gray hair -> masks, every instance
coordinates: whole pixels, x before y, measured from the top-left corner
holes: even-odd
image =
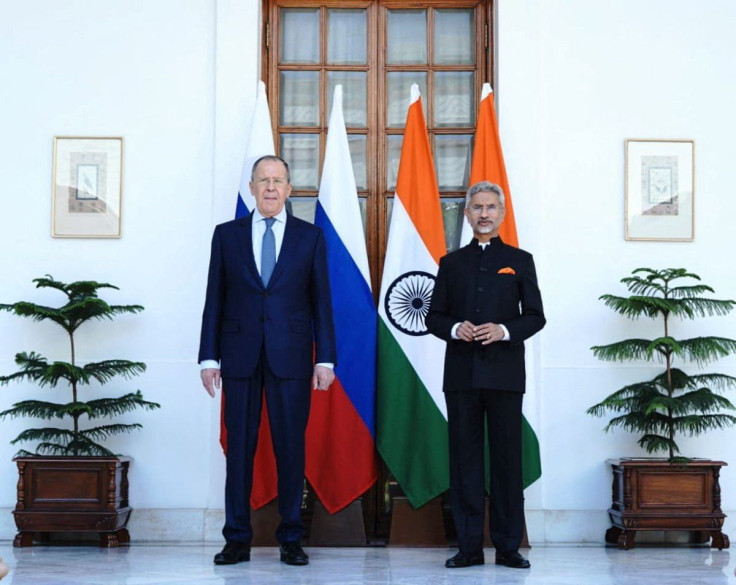
[[[254,163],[252,167],[250,180],[254,183],[255,177],[255,172],[257,167],[260,163],[264,161],[279,162],[283,164],[286,170],[286,175],[287,183],[290,184],[290,171],[288,163],[280,157],[275,155],[264,155],[257,159]]]
[[[505,196],[501,187],[494,183],[487,181],[481,181],[471,186],[467,191],[465,201],[465,208],[467,209],[470,205],[471,200],[474,195],[480,192],[491,192],[497,194],[502,207],[505,208]]]

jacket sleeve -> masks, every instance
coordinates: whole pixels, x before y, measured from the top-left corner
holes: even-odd
[[[316,363],[332,363],[337,365],[337,358],[330,285],[328,272],[325,239],[321,228],[318,233],[314,251],[310,294],[311,298],[311,308],[314,321],[315,359]]]
[[[205,301],[203,313],[198,361],[201,362],[206,359],[219,360],[220,354],[219,341],[225,290],[223,260],[221,250],[219,230],[216,228],[212,239],[210,260]]]
[[[450,314],[449,299],[449,285],[448,270],[445,256],[440,261],[439,269],[437,275],[428,313],[425,319],[425,324],[430,333],[441,339],[448,341],[452,340],[451,333],[453,326],[459,321]]]
[[[529,338],[543,328],[546,322],[544,314],[541,293],[538,286],[533,256],[528,255],[519,287],[520,316],[503,323],[509,331],[510,343],[519,343]]]

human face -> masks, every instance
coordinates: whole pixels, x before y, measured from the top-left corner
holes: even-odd
[[[286,167],[280,161],[265,160],[260,162],[255,170],[253,180],[249,184],[251,192],[255,199],[258,210],[264,217],[273,217],[281,212],[292,188],[287,179]]]
[[[500,201],[498,193],[487,191],[482,191],[473,195],[470,200],[469,205],[465,210],[465,214],[473,230],[475,237],[481,242],[487,242],[492,238],[498,236],[498,231],[505,215],[505,210]]]

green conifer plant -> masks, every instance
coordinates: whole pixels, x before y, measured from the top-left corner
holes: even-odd
[[[78,365],[76,359],[75,334],[81,325],[90,320],[111,320],[118,315],[140,313],[144,308],[138,305],[111,305],[97,296],[100,289],[119,289],[114,285],[89,281],[67,283],[59,282],[48,276],[32,280],[38,288],[56,289],[66,295],[68,301],[61,307],[47,307],[24,301],[8,304],[0,304],[0,309],[37,321],[52,321],[65,330],[70,341],[70,361],[50,361],[36,352],[22,352],[15,355],[15,362],[20,368],[16,373],[0,377],[0,384],[5,385],[12,381],[30,380],[42,387],[55,388],[60,385],[70,391],[71,401],[61,403],[37,400],[25,400],[14,404],[11,408],[0,413],[0,418],[31,417],[49,421],[56,419],[71,421],[65,428],[54,427],[34,428],[23,430],[11,443],[37,442],[35,454],[22,449],[15,456],[51,455],[60,456],[116,456],[100,443],[107,438],[141,428],[141,424],[101,424],[84,428],[82,423],[106,419],[140,408],[151,410],[161,407],[158,403],[146,401],[139,389],[118,397],[80,400],[81,388],[95,382],[105,384],[118,376],[129,379],[145,371],[146,365],[142,362],[114,359]]]
[[[711,373],[689,374],[674,364],[676,360],[693,364],[699,369],[715,360],[736,353],[736,340],[714,336],[674,339],[671,330],[673,318],[694,320],[698,317],[728,315],[736,305],[734,300],[717,300],[704,295],[715,292],[711,287],[700,283],[700,277],[681,268],[660,269],[638,268],[621,280],[631,294],[627,297],[606,294],[599,297],[609,308],[630,319],[645,317],[661,320],[664,335],[653,339],[633,338],[591,348],[597,358],[608,362],[643,361],[663,363],[665,369],[650,380],[628,385],[618,390],[587,410],[588,414],[600,416],[609,411],[617,414],[606,426],[607,431],[620,427],[630,432],[642,434],[637,443],[649,453],[667,452],[672,463],[685,461],[675,440],[677,435],[697,436],[708,430],[732,427],[736,422],[736,417],[722,412],[736,407],[720,393],[736,386],[736,378],[725,374]]]

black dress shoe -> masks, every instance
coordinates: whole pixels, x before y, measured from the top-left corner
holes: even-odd
[[[297,542],[288,542],[280,545],[280,560],[286,564],[300,566],[307,565],[309,562],[309,558],[307,554]]]
[[[522,569],[530,568],[530,562],[526,559],[517,551],[501,553],[496,553],[495,564],[514,568],[524,568]]]
[[[445,566],[447,568],[461,568],[478,565],[484,565],[484,556],[482,552],[471,554],[467,554],[459,551],[457,554],[446,561]]]
[[[236,564],[242,562],[248,562],[250,559],[250,545],[246,543],[235,541],[228,541],[221,552],[216,554],[214,558],[214,564],[219,565],[223,565]]]

